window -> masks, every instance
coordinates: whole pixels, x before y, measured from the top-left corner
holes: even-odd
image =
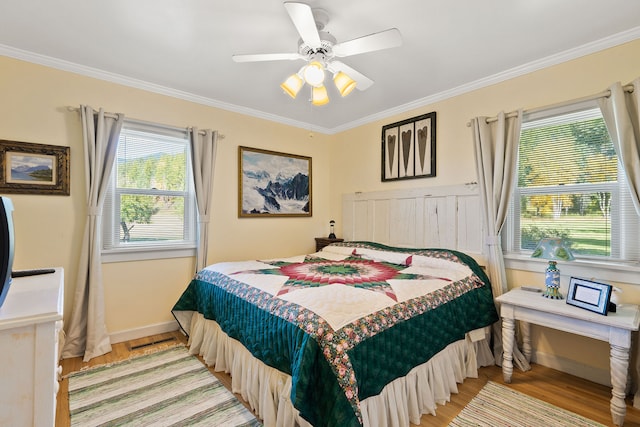
[[[542,237],[555,236],[566,238],[576,258],[595,261],[635,262],[639,260],[638,235],[638,216],[635,212],[627,184],[601,113],[594,100],[582,104],[524,116],[521,132],[518,157],[517,182],[511,202],[509,217],[503,239],[507,252],[529,254]]]
[[[119,141],[117,153],[103,212],[103,252],[105,261],[157,258],[193,255],[196,244],[196,210],[190,163],[190,146],[187,131],[125,120]]]

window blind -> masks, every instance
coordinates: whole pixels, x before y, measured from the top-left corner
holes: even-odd
[[[554,111],[528,118],[522,125],[518,157],[517,187],[512,202],[512,220],[515,224],[514,243],[512,247],[518,250],[532,250],[542,237],[559,236],[569,241],[574,254],[585,257],[606,257],[611,259],[638,260],[639,254],[637,241],[632,242],[627,236],[638,231],[638,216],[633,209],[627,184],[613,145],[600,111],[594,104],[589,107],[571,111]]]
[[[189,141],[186,131],[148,124],[132,123],[125,122],[120,136],[115,164],[104,209],[105,217],[103,239],[103,246],[105,250],[177,246],[195,246],[195,199],[191,177]]]

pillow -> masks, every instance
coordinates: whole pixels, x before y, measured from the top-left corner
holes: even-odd
[[[370,259],[374,261],[385,262],[401,265],[409,266],[412,255],[407,253],[392,252],[376,250],[372,249],[367,249],[357,248],[357,255],[361,255],[363,258]]]
[[[412,255],[410,261],[410,266],[423,267],[434,268],[438,269],[463,271],[467,271],[471,272],[471,269],[467,266],[463,264],[456,262],[444,259],[439,258],[420,255]]]
[[[348,255],[355,255],[356,253],[356,249],[352,247],[329,245],[322,248],[320,252],[329,252],[337,254]]]
[[[322,250],[313,254],[312,255],[312,256],[328,260],[335,261],[342,261],[352,255],[350,254],[342,254],[334,252]]]

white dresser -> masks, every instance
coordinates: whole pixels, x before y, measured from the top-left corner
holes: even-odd
[[[64,287],[64,273],[62,268],[55,268],[55,273],[18,278],[14,278],[4,303],[0,309],[0,426],[55,426],[56,395],[59,386],[58,379],[59,372],[58,357],[58,335],[62,328]]]

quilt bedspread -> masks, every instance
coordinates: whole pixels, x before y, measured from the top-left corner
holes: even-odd
[[[362,423],[358,402],[380,392],[387,383],[402,376],[472,330],[489,325],[498,319],[488,279],[472,258],[460,252],[438,249],[401,249],[368,242],[345,242],[326,247],[319,253],[275,260],[218,263],[200,271],[174,306],[173,311],[196,311],[217,322],[226,334],[242,343],[257,359],[292,376],[291,400],[302,416],[315,426],[356,426]]]

